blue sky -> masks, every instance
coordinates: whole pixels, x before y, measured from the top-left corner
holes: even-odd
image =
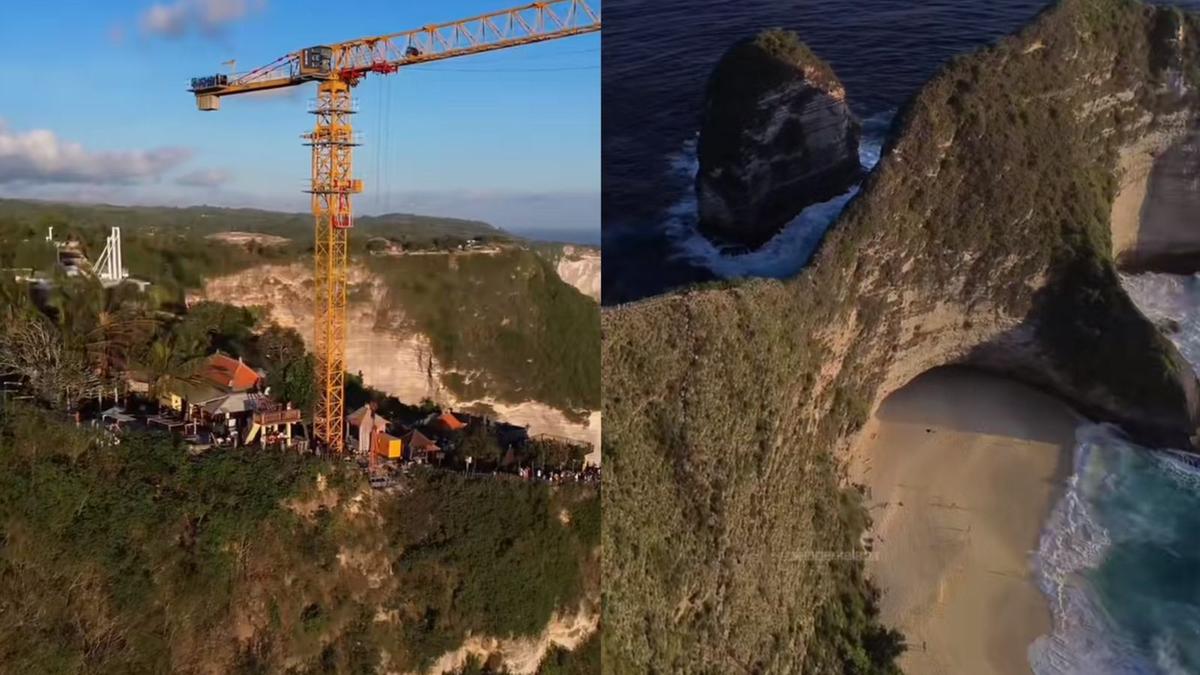
[[[225,98],[219,112],[200,113],[186,88],[190,77],[220,72],[223,62],[235,57],[242,72],[305,46],[416,28],[522,4],[522,0],[359,1],[339,4],[306,0],[133,0],[126,2],[7,3],[0,24],[0,42],[6,51],[5,86],[0,89],[0,195],[122,203],[186,205],[203,203],[303,211],[309,207],[303,189],[309,173],[309,152],[299,137],[314,121],[304,110],[316,91],[312,83],[266,96]],[[356,150],[356,173],[368,186],[355,202],[357,214],[401,211],[483,219],[515,231],[572,229],[598,240],[600,175],[600,37],[593,34],[405,69],[391,76],[370,76],[354,90],[361,109],[355,121],[365,144]]]

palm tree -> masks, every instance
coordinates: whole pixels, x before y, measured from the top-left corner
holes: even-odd
[[[150,338],[158,324],[149,305],[137,290],[121,286],[108,290],[95,278],[86,277],[64,281],[57,285],[49,303],[53,310],[66,346],[82,355],[83,360],[106,386],[114,387],[129,366],[131,352]]]
[[[140,360],[139,365],[146,371],[150,387],[150,395],[156,400],[163,391],[173,383],[195,381],[199,370],[206,358],[205,346],[197,340],[168,335],[154,340]]]

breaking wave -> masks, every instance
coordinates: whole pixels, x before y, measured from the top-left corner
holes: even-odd
[[[1055,624],[1051,634],[1040,638],[1029,648],[1029,662],[1037,675],[1175,674],[1200,672],[1200,549],[1194,534],[1200,530],[1200,470],[1180,454],[1152,451],[1130,443],[1114,426],[1086,424],[1077,431],[1074,470],[1065,492],[1043,530],[1035,560],[1039,585],[1050,601]],[[1170,327],[1171,337],[1194,368],[1200,363],[1200,278],[1159,274],[1124,276],[1125,287],[1146,316]]]

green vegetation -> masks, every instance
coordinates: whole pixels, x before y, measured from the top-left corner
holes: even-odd
[[[596,303],[559,279],[550,262],[533,252],[520,249],[506,249],[496,254],[387,256],[366,258],[369,269],[382,278],[387,289],[386,307],[377,320],[379,327],[417,330],[429,337],[437,359],[446,367],[460,372],[447,375],[445,383],[461,398],[492,396],[507,402],[537,400],[566,410],[595,409],[599,402],[600,380],[599,347],[599,318]]]
[[[19,225],[56,225],[63,224],[106,231],[107,227],[116,226],[131,230],[195,235],[199,237],[231,231],[255,233],[285,237],[296,241],[307,247],[311,246],[313,223],[311,214],[200,206],[181,208],[62,203],[8,199],[0,199],[0,214]],[[378,216],[360,216],[355,219],[355,234],[362,233],[365,237],[386,236],[426,242],[436,237],[453,237],[464,239],[475,237],[506,237],[506,233],[483,222],[407,214],[394,213]],[[40,238],[45,236],[45,227],[39,229]]]
[[[194,456],[165,436],[129,434],[117,445],[37,408],[11,403],[0,409],[0,661],[16,672],[375,672],[385,655],[392,668],[413,669],[459,644],[467,634],[528,635],[540,632],[556,608],[572,608],[598,588],[599,503],[595,492],[580,488],[554,490],[514,481],[468,480],[453,474],[418,473],[405,494],[371,495],[353,507],[348,497],[365,489],[358,474],[344,465],[296,455],[228,450]],[[571,515],[569,526],[558,519],[562,509]]]
[[[952,361],[992,368],[1055,392],[1098,419],[1120,422],[1140,437],[1185,444],[1195,424],[1185,395],[1193,374],[1125,297],[1111,261],[1109,224],[1117,149],[1177,123],[1166,115],[1195,108],[1195,93],[1180,97],[1165,88],[1163,65],[1178,60],[1184,73],[1197,73],[1200,22],[1187,15],[1182,55],[1151,39],[1166,11],[1123,0],[1067,0],[1022,33],[948,65],[899,116],[886,155],[803,273],[789,281],[740,281],[719,288],[692,289],[603,313],[605,452],[603,665],[606,672],[893,672],[898,637],[877,623],[874,590],[863,580],[861,562],[821,558],[826,552],[854,554],[866,520],[860,506],[845,495],[839,458],[882,395],[922,370]]]
[[[132,435],[119,445],[107,444],[51,415],[26,407],[11,407],[0,418],[0,605],[0,658],[9,668],[29,672],[160,672],[187,665],[181,653],[227,622],[241,573],[239,557],[264,529],[288,530],[298,526],[294,519],[277,502],[311,481],[316,471],[335,469],[289,456],[216,452],[196,459],[166,438]]]
[[[205,279],[240,271],[260,264],[288,262],[311,252],[313,237],[312,217],[307,214],[210,207],[173,208],[62,203],[0,199],[0,267],[50,271],[55,261],[54,249],[45,242],[47,228],[53,226],[56,240],[63,241],[70,237],[82,242],[84,251],[93,261],[103,248],[110,227],[121,227],[125,264],[132,276],[151,282],[159,297],[181,303],[185,291],[201,287]],[[356,218],[355,235],[365,241],[373,237],[387,237],[412,248],[452,247],[472,237],[512,241],[513,237],[482,222],[401,214]],[[260,242],[228,243],[211,237],[225,232],[246,232],[289,239],[277,245],[267,245]]]
[[[591,556],[599,537],[599,501],[589,488],[564,487],[552,493],[543,485],[530,485],[514,480],[466,479],[455,473],[430,473],[421,478],[414,493],[383,514],[394,526],[389,531],[391,550],[401,551],[393,566],[398,591],[383,606],[405,611],[398,628],[403,641],[418,658],[432,658],[457,647],[466,631],[490,635],[536,635],[543,629],[555,608],[575,606],[584,599],[584,587],[599,588],[598,561]],[[563,508],[572,514],[572,524],[564,526],[557,516]]]

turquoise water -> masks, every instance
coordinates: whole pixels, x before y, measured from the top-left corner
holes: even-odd
[[[1105,425],[1088,425],[1078,429],[1074,471],[1068,487],[1044,529],[1035,561],[1040,585],[1049,598],[1054,618],[1053,634],[1040,638],[1030,649],[1030,663],[1038,675],[1064,673],[1096,675],[1111,673],[1200,673],[1200,472],[1165,453],[1152,452],[1127,442],[1116,428]],[[1126,278],[1124,285],[1141,308],[1154,320],[1172,319],[1181,329],[1172,337],[1191,363],[1200,365],[1200,278],[1150,274]]]

